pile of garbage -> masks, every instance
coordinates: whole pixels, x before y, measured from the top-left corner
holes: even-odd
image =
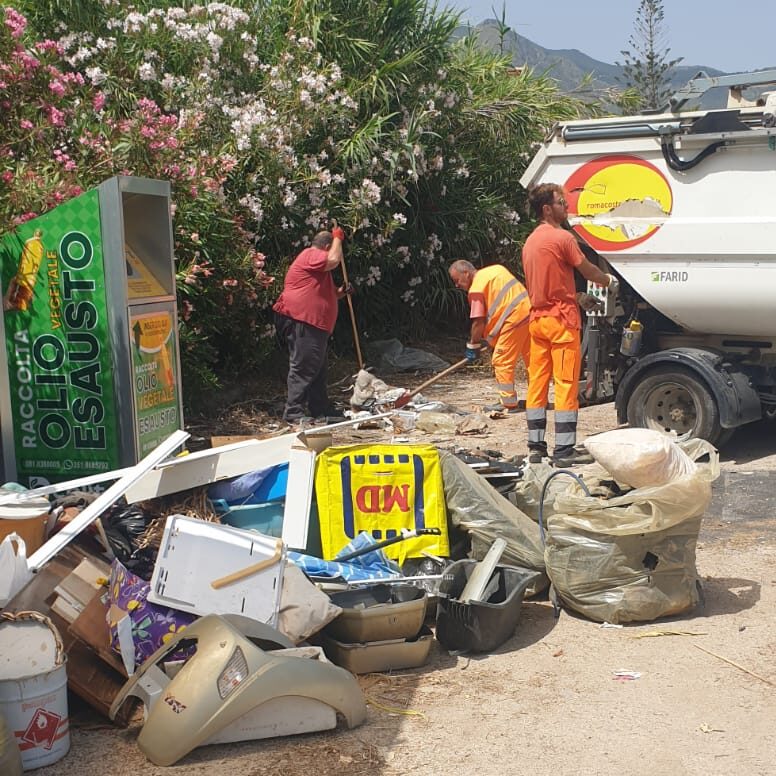
[[[133,468],[26,491],[9,483],[0,492],[5,537],[0,545],[0,711],[8,732],[0,731],[0,761],[19,745],[14,769],[39,767],[64,757],[69,747],[67,688],[118,725],[127,725],[141,702],[146,716],[136,743],[158,765],[173,765],[198,746],[333,729],[339,715],[350,728],[366,720],[366,705],[356,674],[417,668],[429,662],[434,641],[453,653],[490,652],[509,640],[518,626],[525,599],[550,593],[558,612],[563,606],[599,622],[645,621],[689,610],[698,603],[700,586],[695,565],[695,544],[718,468],[716,450],[698,439],[678,444],[656,432],[627,428],[592,437],[586,444],[597,463],[572,473],[539,464],[513,464],[420,444],[332,445],[320,428],[314,437],[303,432],[235,443],[172,458],[188,436],[178,431]]]

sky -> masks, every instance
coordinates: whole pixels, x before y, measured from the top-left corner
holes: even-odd
[[[700,65],[717,68],[726,72],[739,72],[776,66],[776,50],[774,32],[776,28],[776,0],[740,0],[736,3],[714,2],[710,0],[664,0],[664,29],[667,33],[666,44],[671,50],[670,57],[684,57],[682,65]],[[502,5],[506,7],[506,23],[517,33],[546,48],[553,49],[577,49],[598,60],[610,63],[622,61],[621,50],[627,48],[640,0],[549,0],[438,0],[439,6],[464,12],[462,18],[474,25],[487,18],[500,17]]]

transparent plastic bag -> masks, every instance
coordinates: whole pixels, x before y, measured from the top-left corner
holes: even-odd
[[[595,620],[612,622],[647,621],[685,611],[698,603],[698,578],[695,563],[695,550],[702,517],[711,500],[711,484],[720,475],[717,451],[704,440],[690,440],[680,445],[693,461],[708,453],[709,464],[697,464],[695,471],[660,485],[636,489],[624,495],[606,500],[586,496],[579,486],[573,485],[568,492],[558,495],[554,504],[554,514],[548,518],[545,560],[548,574],[561,600],[572,609]]]

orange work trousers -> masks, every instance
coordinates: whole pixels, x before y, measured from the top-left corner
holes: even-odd
[[[500,332],[492,353],[491,362],[494,369],[496,384],[502,406],[508,409],[518,407],[518,401],[515,385],[515,373],[518,359],[522,357],[527,370],[529,365],[530,340],[528,320],[519,325]]]
[[[567,328],[559,318],[547,316],[532,320],[529,325],[530,341],[529,375],[526,408],[546,408],[548,402],[549,384],[552,377],[555,387],[554,407],[556,411],[575,411],[579,409],[578,386],[581,364],[580,334],[578,330]]]

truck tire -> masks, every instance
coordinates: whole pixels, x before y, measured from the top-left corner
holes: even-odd
[[[661,366],[651,371],[636,385],[627,402],[627,417],[629,425],[654,429],[667,433],[675,432],[679,440],[697,437],[705,439],[715,446],[720,446],[732,435],[733,429],[725,429],[721,426],[719,409],[709,389],[701,378],[690,370],[672,366]]]

